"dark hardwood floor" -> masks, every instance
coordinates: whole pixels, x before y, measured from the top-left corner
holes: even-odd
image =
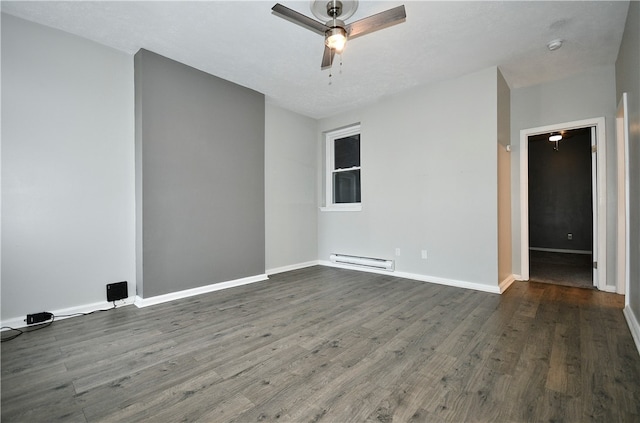
[[[221,422],[293,421],[298,422],[545,422],[640,422],[640,359],[622,314],[623,296],[550,284],[515,282],[503,296],[360,272],[323,267],[314,267],[272,276],[271,280],[141,309],[131,306],[56,322],[52,326],[2,343],[1,422],[128,422],[139,421],[166,422],[188,421]]]

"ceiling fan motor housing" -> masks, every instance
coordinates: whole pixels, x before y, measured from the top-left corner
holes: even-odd
[[[331,17],[336,18],[340,16],[342,12],[342,2],[335,0],[327,3],[326,8],[327,6],[327,14]]]
[[[358,0],[312,0],[310,8],[313,15],[320,20],[324,22],[328,20],[335,19],[339,17],[344,20],[349,19],[356,11],[358,7]]]

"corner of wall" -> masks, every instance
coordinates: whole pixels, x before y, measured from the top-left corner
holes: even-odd
[[[144,297],[143,250],[143,242],[142,219],[143,214],[142,205],[142,194],[143,190],[142,179],[142,92],[142,74],[141,69],[143,64],[141,56],[144,49],[140,49],[134,56],[134,92],[135,134],[134,138],[135,160],[135,245],[136,281],[135,290],[137,295]]]

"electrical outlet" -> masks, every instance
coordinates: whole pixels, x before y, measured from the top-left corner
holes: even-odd
[[[395,254],[396,256],[400,256],[401,255],[401,251],[400,248],[395,248]]]
[[[427,259],[428,255],[427,257],[427,250],[421,250],[421,258],[423,259]]]
[[[573,234],[572,233],[568,233],[567,235],[567,239],[570,240],[574,239],[573,238]]]

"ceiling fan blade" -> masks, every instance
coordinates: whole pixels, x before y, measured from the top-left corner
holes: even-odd
[[[273,12],[281,17],[299,25],[314,32],[324,35],[329,28],[324,24],[278,3],[271,8]]]
[[[335,50],[330,48],[329,47],[325,45],[322,62],[321,67],[321,69],[325,69],[331,67],[335,53]]]
[[[376,14],[348,24],[345,28],[350,39],[376,31],[390,26],[395,24],[400,23],[406,19],[406,13],[404,5],[402,5],[377,14]]]

